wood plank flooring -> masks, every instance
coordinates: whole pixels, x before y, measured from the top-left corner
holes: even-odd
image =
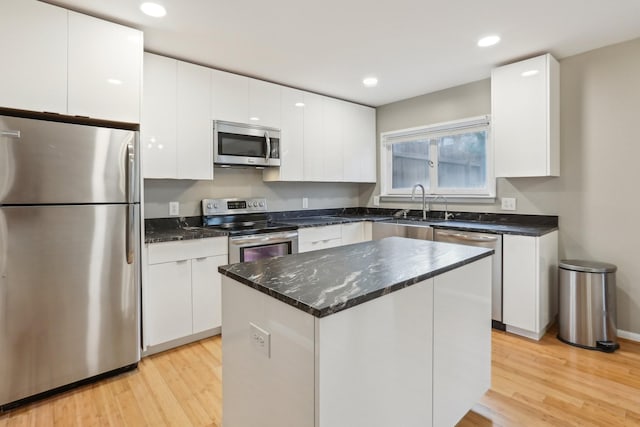
[[[559,342],[553,330],[538,342],[493,330],[493,353],[492,388],[458,425],[462,427],[483,426],[640,426],[640,343],[620,340],[621,348],[612,355],[575,348]],[[0,427],[19,426],[221,426],[222,409],[221,358],[221,338],[215,337],[142,359],[136,371],[68,392],[0,415]]]

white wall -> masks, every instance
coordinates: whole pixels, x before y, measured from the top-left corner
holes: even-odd
[[[640,181],[640,63],[640,39],[602,48],[561,60],[561,176],[557,178],[534,178],[498,179],[497,197],[517,197],[518,213],[560,215],[560,257],[592,259],[617,264],[618,308],[618,329],[640,334],[640,262],[638,246],[640,234],[637,221],[640,199],[637,186]],[[377,111],[378,132],[490,113],[490,80],[485,80],[380,107]],[[495,212],[500,210],[498,202],[488,205],[460,205],[449,208],[455,210]],[[372,196],[380,192],[377,188],[361,188],[361,204],[372,206]],[[384,203],[382,207],[401,207]]]
[[[205,198],[250,197],[266,197],[269,211],[296,210],[302,209],[302,197],[309,197],[309,209],[352,207],[359,206],[359,184],[313,183],[262,182],[262,171],[254,169],[223,169],[215,168],[214,181],[168,180],[145,180],[144,186],[145,196],[145,218],[159,218],[168,217],[170,201],[180,201],[180,216],[201,216],[201,200]]]

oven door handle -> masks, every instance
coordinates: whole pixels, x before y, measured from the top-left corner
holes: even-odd
[[[282,233],[256,234],[258,235],[241,236],[229,237],[229,243],[238,246],[248,244],[254,244],[258,242],[271,242],[276,243],[279,241],[286,241],[298,238],[298,231]]]

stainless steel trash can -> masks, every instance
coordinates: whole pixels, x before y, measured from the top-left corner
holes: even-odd
[[[574,260],[562,260],[559,264],[559,277],[558,338],[565,343],[584,348],[608,352],[612,352],[619,348],[617,341],[616,316],[616,289],[615,274],[617,267],[612,264],[594,261]]]

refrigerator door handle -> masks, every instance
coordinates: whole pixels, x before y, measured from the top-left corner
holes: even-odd
[[[127,197],[128,203],[135,203],[136,185],[135,154],[133,142],[129,142],[127,145],[126,163],[127,171]]]
[[[129,203],[127,206],[126,237],[126,256],[128,264],[133,264],[135,260],[135,234],[136,212],[135,205]]]

